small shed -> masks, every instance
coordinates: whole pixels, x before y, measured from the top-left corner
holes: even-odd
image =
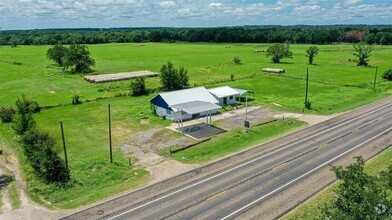
[[[240,96],[240,92],[228,86],[221,86],[223,87],[212,88],[207,90],[219,101],[219,104],[220,106],[231,105],[235,104],[235,98]]]
[[[195,88],[186,89],[169,92],[161,93],[156,96],[150,100],[151,107],[155,113],[159,116],[175,121],[178,121],[181,117],[181,121],[208,115],[215,114],[220,107],[218,106],[219,102],[205,87],[197,87]]]

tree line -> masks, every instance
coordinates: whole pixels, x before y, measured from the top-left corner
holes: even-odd
[[[299,25],[295,26],[254,26],[232,27],[200,28],[133,28],[111,29],[54,29],[32,30],[4,31],[0,31],[0,45],[9,45],[13,46],[22,45],[53,45],[60,44],[64,45],[73,44],[90,44],[142,42],[174,42],[178,41],[191,42],[237,43],[283,43],[287,42],[305,44],[329,44],[338,42],[349,43],[353,43],[364,41],[370,44],[377,44],[388,45],[392,44],[392,25],[343,25],[321,26],[308,26]]]

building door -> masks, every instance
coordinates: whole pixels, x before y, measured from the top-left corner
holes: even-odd
[[[223,104],[224,106],[227,105],[227,97],[224,97],[223,100]]]

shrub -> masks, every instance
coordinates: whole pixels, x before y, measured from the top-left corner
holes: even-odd
[[[311,102],[310,101],[306,101],[305,104],[305,108],[309,110],[311,110]]]
[[[13,120],[13,125],[12,127],[16,134],[21,135],[34,128],[35,128],[36,124],[35,120],[33,118],[31,113],[22,114],[19,112],[17,112],[14,117]]]
[[[15,110],[11,107],[8,108],[2,107],[0,109],[0,120],[4,123],[9,123],[13,121],[13,118],[15,114]]]
[[[131,93],[134,96],[138,96],[148,94],[148,90],[146,89],[145,82],[145,78],[143,77],[138,77],[133,81],[131,83],[131,87],[130,85]]]
[[[69,180],[69,171],[66,166],[64,162],[53,148],[56,143],[54,138],[50,137],[48,133],[44,132],[40,132],[36,129],[32,129],[25,133],[22,137],[22,145],[26,156],[29,162],[38,176],[42,178],[48,182],[65,182]]]
[[[240,58],[238,57],[234,57],[232,63],[235,65],[241,65],[242,63]]]
[[[32,112],[33,113],[40,111],[40,108],[37,102],[27,100],[23,94],[22,98],[17,100],[16,103],[16,112],[15,116],[13,119],[14,123],[12,127],[17,134],[22,135],[29,130],[35,127],[36,124],[32,116]]]
[[[80,96],[78,95],[74,95],[72,98],[72,105],[80,104],[83,103],[79,100]]]
[[[234,74],[230,74],[230,80],[233,81],[234,81],[235,74],[234,76]]]
[[[382,78],[389,81],[392,81],[392,69],[391,69],[387,70],[387,71],[383,73]]]

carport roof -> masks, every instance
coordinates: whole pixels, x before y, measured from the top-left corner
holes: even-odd
[[[208,91],[216,97],[219,98],[227,97],[231,96],[235,96],[240,95],[240,92],[228,86],[221,86],[223,87],[219,87],[208,89]]]
[[[189,102],[178,104],[169,107],[171,108],[175,111],[177,111],[179,109],[189,114],[196,114],[209,111],[216,110],[221,108],[222,107],[213,103],[200,101],[191,101],[193,102]]]

